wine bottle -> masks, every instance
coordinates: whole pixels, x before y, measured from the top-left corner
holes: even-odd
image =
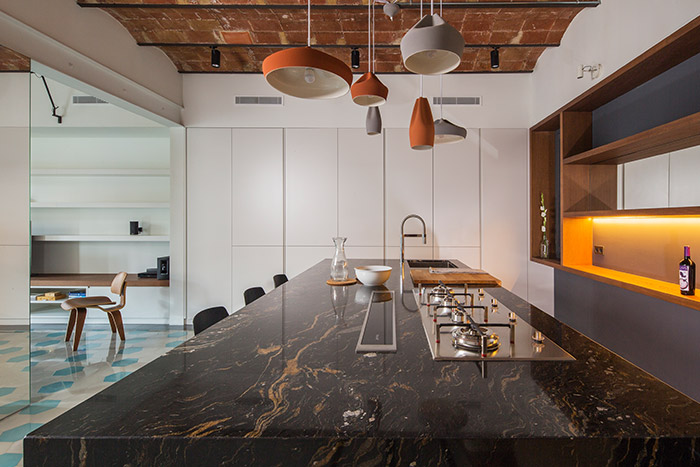
[[[695,295],[695,264],[690,257],[690,246],[684,246],[684,258],[679,265],[679,281],[681,294],[686,295]]]

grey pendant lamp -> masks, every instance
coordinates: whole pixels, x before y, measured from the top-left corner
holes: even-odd
[[[382,130],[382,120],[380,111],[378,106],[374,106],[372,107],[368,107],[366,118],[366,131],[368,135],[377,135],[381,134]]]
[[[414,73],[427,75],[442,74],[450,72],[459,66],[465,45],[464,39],[460,32],[450,25],[439,15],[433,13],[433,1],[431,0],[431,15],[426,15],[405,34],[401,41],[400,48],[405,68]]]
[[[443,77],[440,75],[440,118],[434,121],[435,132],[435,136],[434,140],[435,144],[439,144],[454,143],[462,141],[467,137],[467,130],[464,128],[454,124],[448,120],[443,118]]]

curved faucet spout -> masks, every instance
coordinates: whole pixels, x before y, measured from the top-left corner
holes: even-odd
[[[401,224],[401,239],[400,244],[401,248],[400,253],[400,259],[401,275],[400,279],[401,287],[402,294],[403,292],[404,269],[405,255],[405,244],[404,239],[408,237],[422,237],[423,244],[427,244],[427,234],[425,220],[424,222],[423,218],[416,214],[410,214],[404,218]],[[423,230],[422,234],[406,234],[404,231],[405,224],[407,220],[413,218],[417,218],[422,224]]]

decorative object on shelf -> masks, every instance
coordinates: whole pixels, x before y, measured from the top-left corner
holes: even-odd
[[[679,279],[680,291],[682,295],[695,295],[696,275],[696,268],[695,264],[690,257],[690,246],[685,245],[684,248],[684,258],[679,265]]]
[[[333,241],[335,246],[335,253],[332,259],[330,275],[333,281],[344,281],[348,279],[348,272],[347,259],[344,247],[347,237],[333,237]]]
[[[422,2],[420,12],[422,19],[411,28],[403,37],[400,44],[400,48],[405,68],[413,73],[425,75],[442,74],[450,72],[459,66],[465,45],[464,39],[460,32],[450,25],[439,15],[434,13],[434,4],[431,0],[431,11],[429,15],[422,16]]]
[[[372,1],[368,1],[368,71],[359,78],[351,87],[351,94],[354,103],[363,106],[376,106],[383,105],[386,101],[388,94],[388,89],[378,78],[374,73],[375,65],[375,46],[373,46],[374,30],[374,12],[372,8]]]
[[[366,133],[371,136],[381,134],[382,130],[382,122],[381,115],[380,111],[378,107],[369,107],[367,111],[366,120]]]
[[[434,121],[435,134],[434,141],[435,144],[443,144],[459,142],[464,140],[467,135],[467,130],[464,128],[454,124],[448,120],[443,118],[443,77],[441,74],[440,79],[440,118]]]
[[[273,53],[264,60],[262,66],[264,77],[270,86],[283,93],[297,98],[316,99],[336,98],[345,95],[348,91],[352,82],[352,71],[344,62],[332,56],[318,50],[311,48],[311,1],[309,0],[307,11],[307,46],[290,48]]]
[[[400,12],[400,7],[397,3],[389,1],[386,1],[383,7],[383,13],[389,17],[392,22],[395,16]]]
[[[139,235],[142,231],[143,233],[143,227],[139,227],[139,221],[130,221],[130,235]]]
[[[540,214],[542,218],[542,224],[541,228],[542,234],[542,239],[540,243],[540,257],[544,259],[548,259],[549,255],[549,242],[547,237],[546,232],[547,215],[548,209],[545,208],[544,200],[544,196],[542,192],[541,194]]]

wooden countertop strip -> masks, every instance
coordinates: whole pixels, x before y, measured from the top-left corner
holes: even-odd
[[[30,285],[36,287],[64,286],[85,287],[109,287],[116,274],[76,274],[41,274],[31,275]],[[137,274],[128,274],[126,283],[128,287],[169,287],[169,280],[160,280],[153,278],[139,278]]]

